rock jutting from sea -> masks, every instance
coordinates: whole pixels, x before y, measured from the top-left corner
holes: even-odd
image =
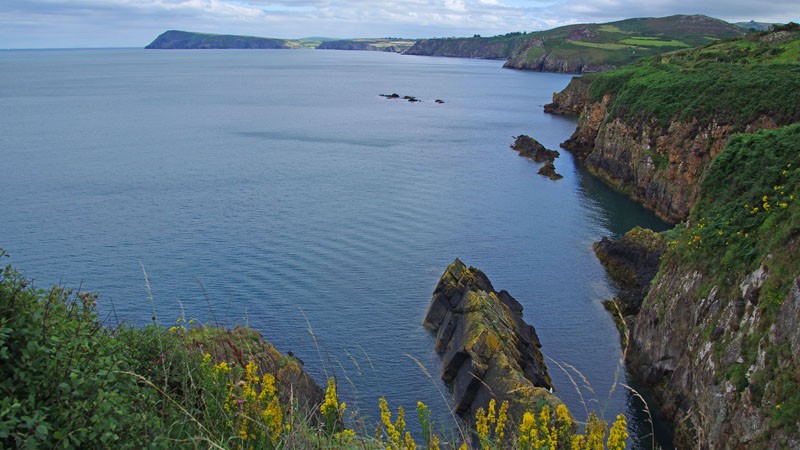
[[[509,414],[520,418],[525,411],[539,411],[543,405],[550,405],[553,409],[562,402],[552,394],[552,384],[535,329],[522,320],[522,306],[506,290],[496,291],[484,273],[457,259],[447,267],[433,293],[423,326],[436,333],[435,349],[441,357],[441,378],[452,387],[455,412],[470,423],[474,420],[476,411],[487,406],[492,399],[509,402]]]
[[[511,148],[519,152],[519,156],[525,157],[531,159],[536,162],[543,162],[544,164],[537,173],[553,180],[557,180],[563,178],[563,176],[555,172],[554,159],[561,155],[558,151],[546,149],[543,145],[534,139],[526,135],[515,136],[515,143],[511,145]]]

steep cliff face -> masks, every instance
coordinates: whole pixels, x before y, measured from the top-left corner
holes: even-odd
[[[761,117],[743,127],[730,124],[724,120],[707,122],[674,120],[666,128],[651,120],[643,120],[638,122],[616,118],[609,120],[607,106],[611,97],[605,95],[600,101],[588,105],[580,122],[579,128],[563,146],[585,160],[588,168],[596,175],[639,201],[666,221],[677,222],[686,219],[699,194],[700,180],[714,157],[721,152],[731,135],[736,132],[776,127],[775,121],[768,117]]]
[[[800,448],[800,261],[800,205],[797,200],[800,195],[800,124],[734,138],[709,169],[702,186],[700,197],[687,222],[666,233],[667,246],[657,274],[632,324],[629,369],[650,387],[664,415],[676,425],[676,445],[680,448],[724,449],[735,448]]]
[[[490,281],[480,270],[466,266],[457,258],[444,272],[434,292],[423,325],[436,333],[436,350],[442,357],[441,378],[452,385],[455,411],[468,421],[473,421],[478,408],[486,409],[491,399],[509,402],[512,417],[521,417],[525,411],[537,411],[548,403],[553,409],[561,402],[551,394],[552,384],[540,349],[541,345],[534,328],[523,321],[521,305],[506,291],[495,292]]]
[[[520,50],[514,52],[503,66],[505,68],[546,72],[581,74],[582,73],[595,73],[613,69],[616,65],[602,61],[591,61],[588,56],[577,52],[573,54],[564,54],[545,47],[547,41],[543,39],[529,39]]]
[[[782,410],[797,408],[796,401],[800,363],[800,278],[795,279],[791,290],[782,300],[778,311],[768,313],[753,296],[763,284],[769,272],[762,266],[741,281],[739,293],[723,296],[716,287],[705,295],[702,291],[705,276],[700,272],[688,273],[676,267],[665,267],[644,304],[635,324],[630,366],[637,376],[652,386],[662,411],[676,426],[676,445],[680,448],[726,449],[731,448],[796,448],[800,445],[795,412],[781,417]]]
[[[436,56],[485,59],[507,59],[520,44],[523,36],[521,33],[512,33],[507,35],[483,38],[484,37],[431,39],[419,40],[410,48],[403,53],[410,55],[427,56]]]

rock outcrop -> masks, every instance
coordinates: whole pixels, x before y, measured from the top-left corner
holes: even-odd
[[[275,377],[277,389],[283,405],[297,405],[306,413],[311,413],[324,401],[324,391],[303,368],[304,363],[290,352],[284,355],[262,337],[260,333],[250,328],[237,327],[233,329],[211,328],[202,328],[201,339],[192,338],[194,331],[187,333],[189,346],[204,354],[209,353],[215,362],[225,362],[243,367],[252,361],[258,366],[259,376],[269,373]]]
[[[509,401],[511,415],[521,418],[524,411],[538,411],[545,403],[555,407],[561,402],[551,394],[552,384],[540,349],[541,345],[533,327],[522,320],[522,306],[506,291],[495,291],[490,281],[480,270],[466,266],[457,258],[444,272],[434,292],[423,325],[436,334],[436,350],[442,357],[441,378],[452,386],[455,411],[468,421],[473,421],[478,408],[486,408],[490,400]]]
[[[648,291],[650,283],[657,273],[662,255],[666,246],[665,238],[660,234],[648,229],[636,227],[617,240],[612,240],[605,237],[593,245],[593,250],[612,280],[616,283],[620,290],[616,302],[620,307],[620,312],[624,317],[635,316],[639,312],[642,302]]]
[[[525,157],[537,162],[543,162],[544,164],[537,173],[553,180],[557,180],[564,177],[555,172],[554,159],[560,156],[559,152],[547,149],[540,143],[534,139],[526,135],[521,135],[515,138],[515,143],[511,145],[511,148],[519,152],[519,156]]]
[[[568,85],[561,92],[553,93],[553,102],[544,106],[544,111],[547,113],[563,115],[579,115],[587,104],[588,88],[591,82],[590,78],[584,77],[573,77]]]

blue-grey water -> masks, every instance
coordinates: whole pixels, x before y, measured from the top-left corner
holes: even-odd
[[[417,57],[370,52],[73,50],[0,52],[0,244],[12,257],[6,260],[42,286],[58,283],[100,293],[99,308],[109,322],[149,323],[154,307],[160,323],[169,325],[182,315],[203,322],[248,323],[283,351],[293,351],[321,383],[335,371],[350,409],[377,416],[377,398],[384,395],[392,405],[413,409],[417,400],[425,400],[447,427],[447,403],[438,392],[444,386],[426,377],[416,360],[435,376],[439,370],[432,337],[420,324],[440,273],[456,257],[483,270],[498,289],[506,289],[524,305],[524,318],[535,326],[547,357],[584,373],[594,392],[583,389],[584,399],[611,419],[622,411],[631,417],[635,447],[646,446],[650,426],[641,419],[641,406],[618,384],[609,397],[616,375],[625,383],[618,333],[600,302],[614,293],[590,246],[603,235],[618,235],[635,225],[663,227],[650,213],[590,177],[563,151],[555,166],[565,179],[555,182],[536,174],[539,166],[508,149],[515,135],[528,134],[554,149],[575,129],[574,119],[543,114],[542,105],[569,82],[569,76],[504,70],[498,62]],[[581,400],[564,372],[549,363],[557,391],[579,418],[584,416]],[[394,92],[423,99],[420,104],[385,99],[377,94]]]

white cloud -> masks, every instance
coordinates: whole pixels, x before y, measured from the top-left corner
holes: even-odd
[[[633,17],[654,17],[675,14],[704,14],[728,20],[787,21],[800,19],[800,3],[795,0],[754,1],[750,0],[696,0],[692,1],[676,0],[517,0],[199,0],[0,0],[0,47],[107,46],[144,46],[158,34],[168,29],[281,37],[299,37],[313,35],[327,35],[333,37],[369,37],[392,36],[415,37],[482,35],[486,36],[514,31],[533,31],[576,22],[602,22]]]

